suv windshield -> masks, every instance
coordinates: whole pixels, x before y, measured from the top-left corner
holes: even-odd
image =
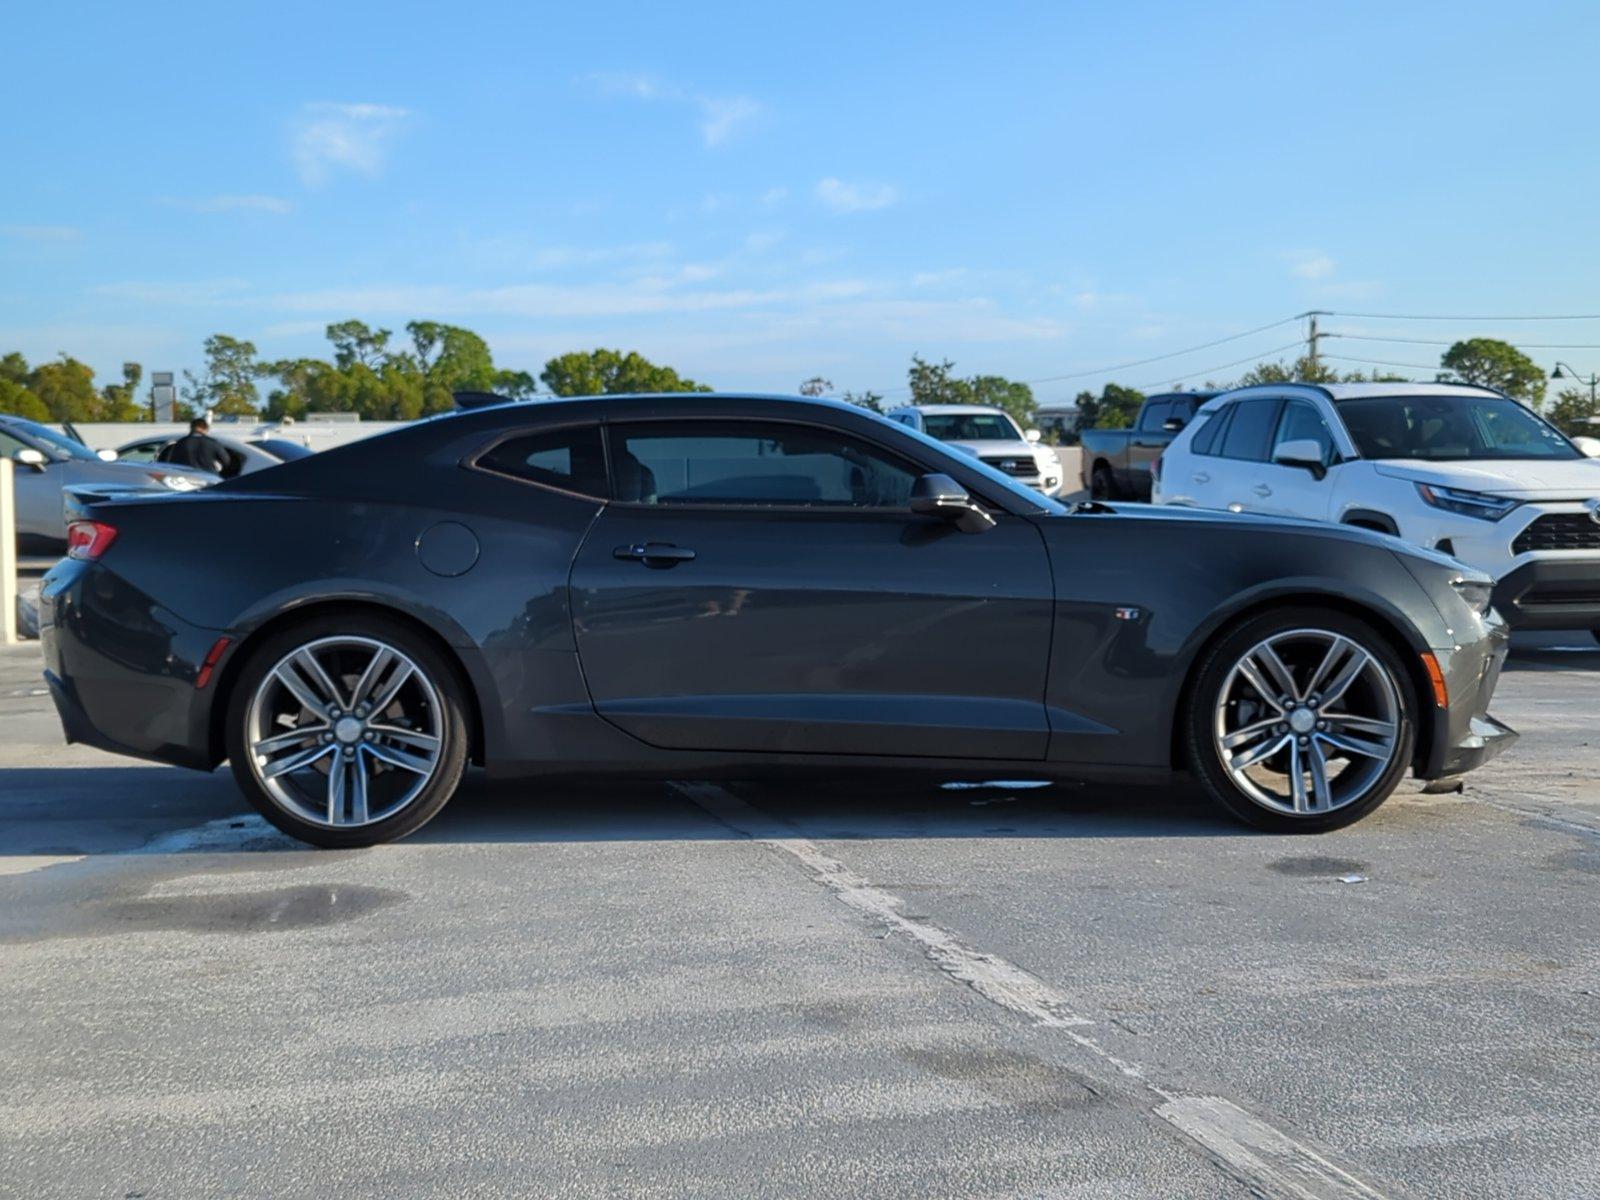
[[[1576,459],[1583,456],[1564,436],[1519,402],[1499,396],[1381,396],[1339,402],[1337,408],[1363,459],[1417,459],[1439,461],[1486,459]]]
[[[34,442],[46,453],[58,461],[69,459],[100,461],[97,455],[85,446],[37,422],[20,418],[15,418],[7,423],[11,429]]]
[[[1007,416],[997,413],[955,413],[951,414],[924,414],[925,433],[936,439],[943,441],[1018,441],[1023,440],[1021,433]]]

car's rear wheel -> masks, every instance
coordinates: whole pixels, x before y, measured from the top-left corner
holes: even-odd
[[[1114,500],[1119,498],[1115,479],[1110,468],[1104,464],[1099,464],[1092,470],[1090,492],[1091,498],[1099,500]]]
[[[1400,659],[1386,640],[1366,622],[1336,611],[1308,608],[1268,613],[1248,620],[1216,642],[1200,665],[1184,720],[1189,765],[1212,798],[1234,815],[1259,827],[1280,831],[1316,832],[1346,826],[1374,810],[1392,793],[1413,759],[1417,704]]]
[[[242,671],[229,702],[227,746],[234,776],[250,802],[273,824],[296,838],[324,847],[357,847],[393,840],[415,831],[440,811],[458,787],[468,755],[468,734],[463,689],[450,665],[429,642],[402,623],[379,615],[318,617],[274,635],[256,649]]]

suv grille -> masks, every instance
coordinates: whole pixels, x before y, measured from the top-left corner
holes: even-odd
[[[1567,513],[1563,514],[1547,514],[1539,517],[1520,534],[1513,543],[1513,553],[1519,554],[1531,551],[1600,550],[1600,526],[1586,513]]]
[[[1005,455],[985,457],[981,460],[987,464],[1012,476],[1029,477],[1037,475],[1039,471],[1036,461],[1030,456]],[[1599,532],[1600,527],[1596,527]]]

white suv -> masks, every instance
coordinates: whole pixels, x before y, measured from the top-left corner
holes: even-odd
[[[1378,530],[1445,553],[1495,576],[1494,604],[1513,627],[1556,629],[1589,628],[1600,638],[1600,462],[1588,456],[1600,449],[1590,438],[1571,441],[1518,401],[1488,389],[1448,384],[1266,384],[1224,393],[1205,404],[1157,463],[1152,500],[1157,503],[1313,518]]]
[[[1030,429],[1023,433],[1009,415],[997,408],[982,405],[910,405],[886,413],[889,418],[969,453],[1027,486],[1053,497],[1061,492],[1066,477],[1055,449],[1039,443],[1040,430]]]

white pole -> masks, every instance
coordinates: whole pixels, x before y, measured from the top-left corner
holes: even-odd
[[[9,458],[0,457],[0,644],[18,643],[17,614],[17,578],[14,464]]]

